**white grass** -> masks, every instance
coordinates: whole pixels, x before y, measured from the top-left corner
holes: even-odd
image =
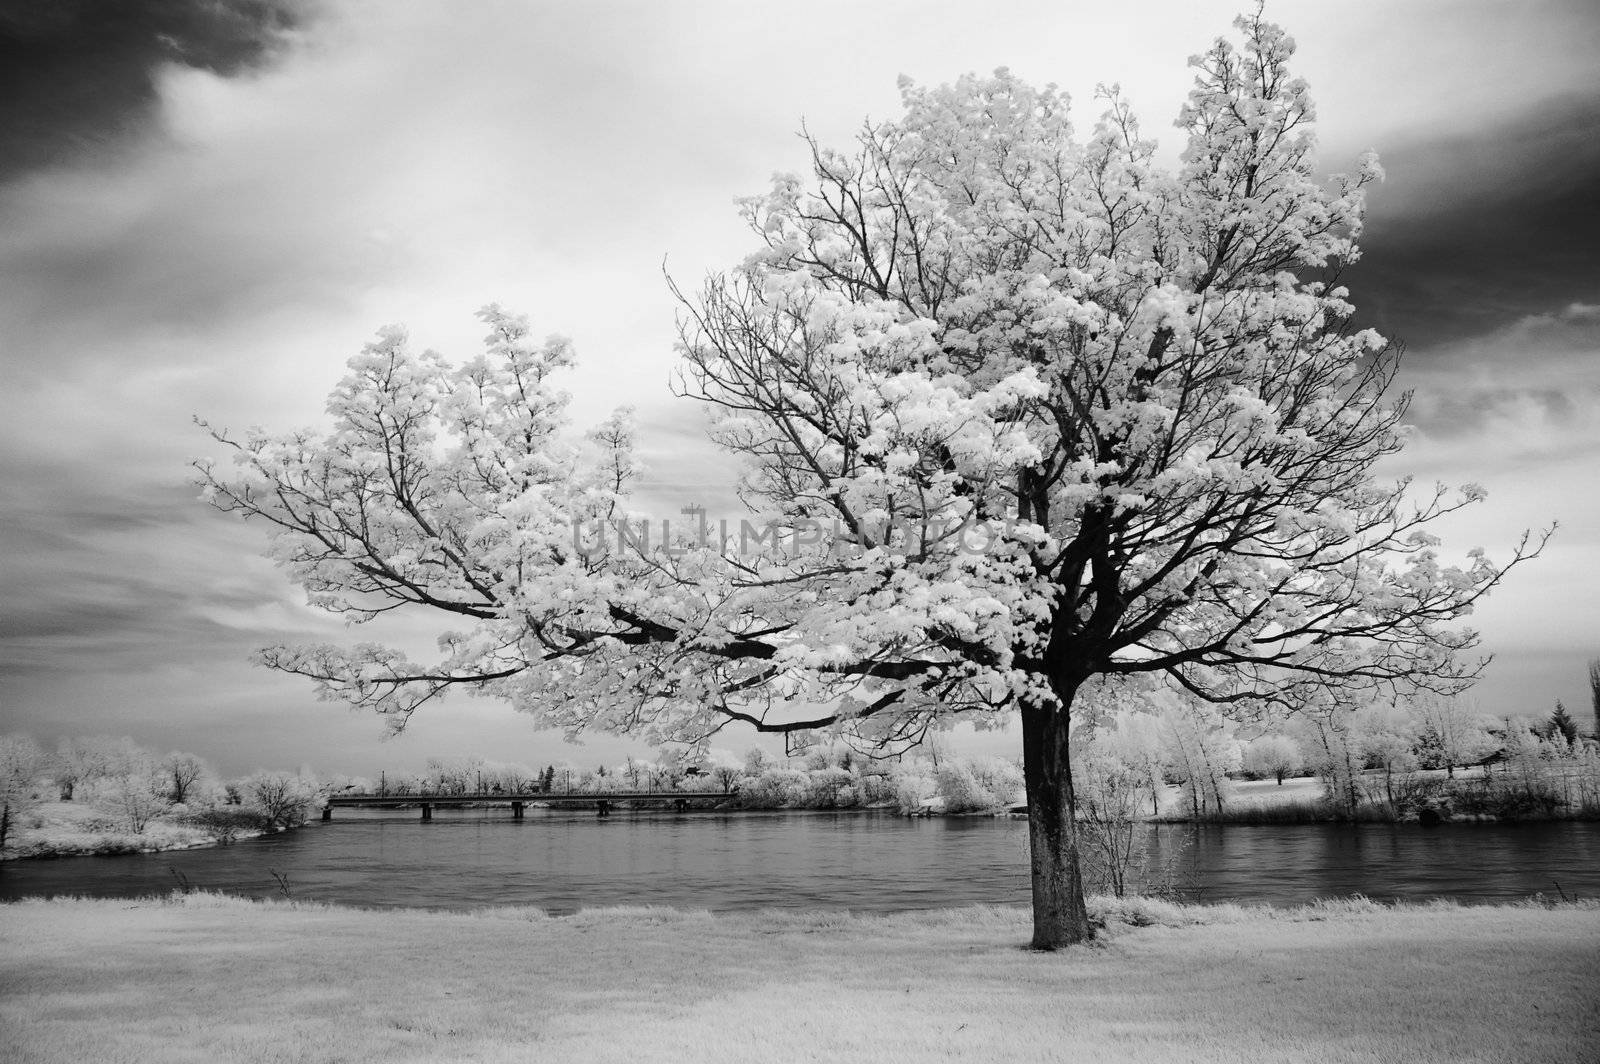
[[[51,1064],[70,1062],[645,1061],[866,1061],[875,1064],[937,1060],[1125,1062],[1565,1062],[1593,1064],[1600,1034],[1600,907],[1388,908],[1359,900],[1286,911],[1131,901],[1097,907],[1113,923],[1103,945],[1048,956],[1025,952],[1026,913],[986,907],[889,917],[783,911],[737,916],[653,908],[599,910],[558,919],[517,907],[464,914],[351,909],[191,894],[166,900],[24,902],[0,907],[1,1059]]]

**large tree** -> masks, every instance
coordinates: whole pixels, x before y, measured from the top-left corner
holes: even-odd
[[[268,648],[262,660],[401,724],[416,707],[455,686],[509,700],[548,727],[636,732],[658,741],[701,743],[734,720],[771,733],[831,729],[878,742],[908,741],[954,721],[1020,718],[1030,819],[1036,948],[1088,939],[1069,748],[1074,715],[1103,697],[1156,686],[1229,708],[1258,709],[1419,682],[1450,691],[1474,677],[1474,632],[1452,627],[1503,575],[1477,551],[1462,568],[1440,561],[1429,525],[1483,495],[1376,482],[1373,467],[1401,448],[1404,397],[1387,398],[1396,355],[1374,332],[1354,329],[1341,271],[1356,259],[1364,188],[1378,167],[1325,183],[1313,169],[1307,88],[1286,69],[1293,43],[1273,24],[1241,18],[1242,47],[1221,40],[1193,61],[1198,77],[1178,122],[1188,140],[1177,170],[1162,169],[1124,101],[1107,92],[1105,117],[1080,141],[1068,121],[1065,95],[1032,88],[1004,70],[930,90],[905,84],[901,119],[867,126],[846,153],[811,142],[811,173],[785,177],[743,206],[760,249],[684,302],[681,390],[714,410],[714,439],[745,459],[744,499],[786,535],[705,534],[667,545],[590,536],[593,522],[624,517],[633,473],[627,419],[616,417],[577,446],[562,442],[562,398],[548,378],[572,358],[564,341],[532,341],[525,322],[491,307],[488,353],[456,369],[390,330],[358,357],[330,402],[332,433],[233,439],[243,476],[203,475],[215,504],[271,523],[277,556],[320,606],[362,621],[394,607],[429,607],[467,626],[442,638],[442,660],[421,665],[384,646]]]

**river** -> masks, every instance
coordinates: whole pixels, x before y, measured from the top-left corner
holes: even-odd
[[[909,910],[979,903],[1020,904],[1028,900],[1026,822],[981,818],[908,819],[884,813],[620,813],[602,821],[590,813],[531,809],[520,823],[497,810],[440,810],[432,823],[420,823],[414,811],[340,810],[334,822],[222,847],[140,855],[12,861],[0,865],[0,899],[62,894],[125,897],[167,892],[180,884],[265,898],[280,894],[277,873],[295,898],[359,905],[463,908],[531,904],[560,914],[584,907],[652,904],[726,911],[768,907]],[[1149,873],[1193,899],[1286,905],[1357,893],[1381,900],[1446,897],[1475,902],[1516,899],[1538,892],[1600,897],[1600,823],[1556,822],[1531,824],[1209,826],[1148,828]]]

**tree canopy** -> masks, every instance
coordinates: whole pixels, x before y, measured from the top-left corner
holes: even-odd
[[[757,251],[682,300],[680,393],[711,407],[714,440],[743,459],[742,497],[784,534],[587,545],[584,528],[629,517],[633,434],[625,412],[573,442],[552,377],[574,357],[565,340],[535,340],[525,319],[488,307],[486,352],[459,366],[409,348],[403,332],[389,328],[357,358],[329,401],[332,431],[232,439],[240,475],[201,474],[214,504],[270,523],[276,556],[319,606],[361,622],[393,608],[426,607],[464,627],[441,637],[441,659],[421,664],[378,644],[268,648],[261,659],[400,724],[420,705],[454,687],[508,700],[547,727],[628,731],[658,742],[703,743],[734,720],[764,731],[839,730],[871,742],[908,741],[960,717],[991,723],[1021,715],[1034,857],[1036,945],[1049,948],[1086,938],[1068,749],[1075,705],[1159,686],[1240,711],[1414,684],[1454,691],[1476,675],[1475,632],[1456,625],[1504,574],[1479,551],[1448,565],[1429,527],[1485,493],[1377,481],[1374,467],[1403,447],[1406,397],[1390,395],[1398,352],[1373,331],[1355,328],[1343,272],[1357,260],[1365,186],[1381,175],[1374,158],[1327,182],[1314,169],[1308,88],[1288,71],[1292,39],[1256,15],[1192,62],[1196,81],[1177,122],[1187,141],[1177,170],[1166,170],[1117,91],[1102,93],[1103,116],[1081,139],[1069,121],[1067,96],[1001,71],[930,89],[902,81],[903,116],[865,125],[848,151],[809,141],[811,168],[742,203]],[[1511,564],[1538,552],[1526,536]]]

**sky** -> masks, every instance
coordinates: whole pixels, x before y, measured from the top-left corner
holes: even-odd
[[[600,736],[574,749],[499,703],[459,697],[425,709],[393,740],[378,719],[318,701],[307,683],[250,665],[250,652],[266,643],[371,638],[317,613],[266,559],[260,530],[208,510],[189,481],[189,461],[213,453],[193,417],[231,428],[315,426],[346,361],[385,323],[407,324],[418,345],[469,358],[484,331],[473,311],[494,300],[575,341],[581,363],[567,384],[580,426],[634,404],[655,506],[725,503],[732,473],[704,440],[700,411],[670,395],[675,312],[664,273],[690,287],[754,249],[733,202],[804,163],[800,123],[825,143],[844,144],[863,119],[896,117],[899,74],[929,85],[1000,66],[1071,91],[1080,129],[1093,124],[1095,84],[1116,81],[1171,156],[1191,56],[1228,28],[1238,2],[928,2],[508,2],[253,0],[0,0],[0,732],[24,731],[50,746],[65,735],[124,734],[149,747],[199,752],[227,773],[309,764],[323,773],[416,769],[430,756],[600,763],[643,748]],[[1371,195],[1364,258],[1347,279],[1363,319],[1406,345],[1400,385],[1413,390],[1414,441],[1384,472],[1487,487],[1488,502],[1450,522],[1444,553],[1507,556],[1523,528],[1561,524],[1544,557],[1515,573],[1472,618],[1494,660],[1472,697],[1494,715],[1588,709],[1585,660],[1600,655],[1600,185],[1600,9],[1589,0],[1511,3],[1273,0],[1266,13],[1293,35],[1319,111],[1320,164],[1332,173],[1374,148],[1389,176]],[[1018,740],[1002,734],[973,741],[996,751]]]

